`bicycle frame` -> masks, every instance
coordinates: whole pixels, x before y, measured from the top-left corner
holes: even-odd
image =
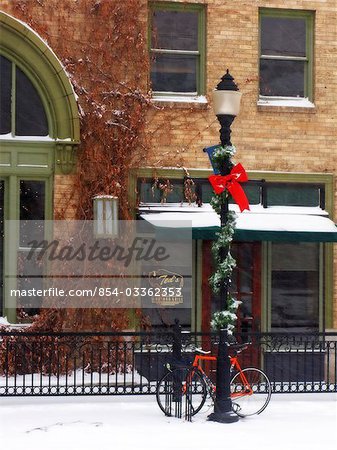
[[[241,379],[243,384],[245,388],[242,392],[231,393],[231,398],[236,398],[254,394],[253,393],[253,390],[250,385],[238,361],[237,356],[231,356],[230,359],[231,366],[231,370],[236,369],[240,374]],[[206,374],[199,363],[199,361],[218,361],[216,356],[199,355],[195,355],[195,357],[192,366],[198,369],[203,376],[207,380],[207,384],[215,393],[216,387]]]

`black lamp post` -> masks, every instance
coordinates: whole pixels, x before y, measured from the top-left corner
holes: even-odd
[[[228,333],[227,329],[220,329],[220,338],[218,351],[216,381],[216,398],[214,407],[214,411],[208,418],[208,420],[224,423],[238,422],[239,418],[232,410],[232,404],[230,396],[230,359],[228,351]],[[222,147],[231,146],[230,136],[231,132],[230,127],[239,111],[240,107],[241,94],[227,68],[226,74],[222,77],[221,82],[217,85],[217,89],[213,91],[213,108],[221,126],[220,131],[220,139]],[[220,295],[224,311],[228,309],[229,280],[225,280],[220,289]],[[227,224],[228,216],[228,199],[226,195],[221,204],[220,216],[221,228]],[[217,167],[221,175],[226,175],[230,173],[231,167]],[[221,260],[224,260],[228,254],[229,248],[223,248],[221,251]],[[212,157],[211,152],[208,153],[212,163]]]

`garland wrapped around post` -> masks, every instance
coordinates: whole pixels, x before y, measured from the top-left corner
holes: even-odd
[[[214,293],[218,295],[222,293],[222,286],[226,286],[225,293],[226,297],[225,302],[227,306],[226,310],[219,311],[214,313],[211,320],[211,326],[213,330],[227,329],[228,333],[232,334],[235,327],[235,323],[237,319],[237,310],[240,303],[234,296],[229,293],[233,271],[236,266],[236,262],[230,252],[230,246],[233,239],[235,228],[235,212],[228,211],[228,207],[225,212],[226,216],[225,222],[217,233],[216,238],[212,246],[212,250],[216,267],[214,272],[210,279],[210,285]],[[247,176],[242,166],[238,163],[235,167],[231,159],[237,150],[231,144],[224,147],[220,146],[212,155],[212,163],[215,169],[220,171],[222,175],[212,175],[209,179],[214,189],[215,193],[211,201],[211,205],[217,214],[223,214],[223,206],[228,204],[228,198],[230,194],[239,205],[241,212],[245,209],[249,209],[248,201],[238,181],[247,181]],[[224,175],[224,167],[226,171]]]

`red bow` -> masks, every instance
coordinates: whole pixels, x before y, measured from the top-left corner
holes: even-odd
[[[249,210],[249,203],[245,193],[243,189],[239,183],[247,181],[248,177],[245,170],[240,163],[233,167],[229,175],[224,176],[220,175],[212,175],[208,178],[216,194],[221,194],[226,188],[239,207],[241,212],[245,210],[245,209]]]

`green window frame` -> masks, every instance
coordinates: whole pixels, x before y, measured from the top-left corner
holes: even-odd
[[[265,208],[276,206],[318,207],[325,210],[325,183],[309,182],[270,181],[255,179],[244,183],[244,189],[250,205],[256,205],[260,204]],[[163,177],[164,178],[144,178],[138,179],[137,184],[138,202],[143,205],[150,203],[180,203],[192,201],[187,199],[184,192],[184,182],[187,178],[174,179],[171,181]],[[189,189],[194,199],[192,202],[210,203],[213,194],[213,190],[207,177],[194,178],[194,183]],[[236,203],[231,196],[228,203]],[[167,184],[169,189],[160,188],[159,186],[165,186]]]
[[[148,36],[150,59],[150,83],[153,89],[154,97],[172,96],[187,97],[205,95],[206,59],[206,29],[205,6],[200,4],[176,3],[168,3],[154,2],[149,5],[149,23]],[[195,21],[197,25],[196,36],[197,44],[196,48],[190,49],[184,49],[184,44],[179,48],[171,48],[169,44],[161,47],[159,42],[157,47],[154,41],[154,16],[157,12],[162,14],[168,13],[168,22],[172,21],[172,13],[182,14],[185,13],[191,13],[196,15]],[[187,65],[189,60],[189,70],[195,61],[195,74],[195,80],[188,80],[188,75],[185,71],[185,78],[186,84],[194,84],[196,89],[191,89],[183,90],[184,82],[184,77],[179,78],[179,72],[173,72],[178,69],[182,74],[184,69],[184,64]],[[162,67],[164,67],[161,77],[156,78],[156,61],[162,58]],[[181,86],[181,90],[175,88],[174,84]],[[170,70],[172,74],[170,79]],[[160,87],[165,84],[164,88]],[[176,80],[173,79],[176,75]]]
[[[5,13],[0,10],[1,43],[0,54],[6,59],[7,73],[0,78],[5,94],[7,120],[0,136],[0,178],[1,182],[0,203],[0,227],[1,239],[0,286],[3,302],[0,306],[0,314],[6,315],[10,323],[17,322],[16,299],[10,296],[10,290],[16,288],[19,270],[17,253],[26,250],[20,241],[18,224],[20,217],[20,206],[20,181],[43,183],[43,196],[36,192],[36,199],[40,197],[40,208],[35,217],[33,209],[27,208],[30,217],[22,217],[27,220],[44,219],[45,233],[49,232],[48,223],[53,217],[53,196],[54,174],[67,175],[76,165],[73,157],[76,153],[80,139],[80,121],[75,94],[69,79],[62,65],[54,53],[39,36],[22,22]],[[21,95],[16,99],[17,92],[16,87],[17,67],[24,74],[25,80],[24,86],[29,86],[29,90],[35,90],[35,96],[43,107],[47,123],[48,133],[42,135],[34,131],[29,136],[16,132],[16,117],[15,110],[22,100],[26,101],[24,112],[25,119],[32,120],[29,108],[29,94],[21,87]]]
[[[270,9],[262,8],[259,11],[259,89],[260,99],[278,99],[282,98],[299,99],[307,99],[313,102],[313,68],[314,46],[314,12],[302,10]],[[283,38],[286,33],[286,27],[289,27],[292,20],[294,27],[290,29],[294,33],[288,33],[290,40],[296,41],[297,49],[281,48],[282,36],[281,20],[284,20]],[[265,38],[264,34],[268,34],[268,20],[269,22],[269,30],[273,29],[274,36],[270,34],[267,40],[271,48],[265,49]],[[279,48],[275,48],[277,37],[276,33],[281,33]],[[301,40],[298,34],[303,25],[305,29],[302,35],[302,46],[300,42]],[[269,74],[270,80],[266,80]],[[273,78],[276,74],[278,78]],[[290,73],[292,78],[288,77]]]

